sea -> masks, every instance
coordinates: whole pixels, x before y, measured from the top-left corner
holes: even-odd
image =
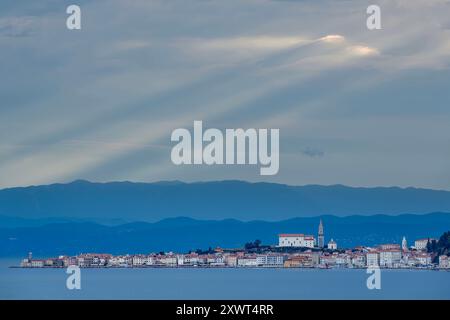
[[[348,299],[446,299],[450,299],[450,272],[429,270],[381,270],[381,289],[368,289],[367,280],[371,275],[363,269],[324,269],[226,268],[123,268],[81,269],[80,289],[69,290],[66,285],[67,278],[66,269],[53,269],[49,268],[35,269],[9,268],[13,265],[18,265],[19,260],[0,259],[0,299],[55,299],[59,300],[74,299],[179,299],[183,300],[210,299],[335,299],[343,300]]]

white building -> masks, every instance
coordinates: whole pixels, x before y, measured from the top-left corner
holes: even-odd
[[[437,239],[431,238],[426,238],[422,239],[419,239],[415,241],[415,248],[418,250],[426,250],[427,246],[428,241],[429,242],[431,243],[433,241],[438,241]]]
[[[320,265],[324,265],[331,266],[336,264],[336,255],[321,255],[320,258]]]
[[[279,247],[304,247],[313,248],[315,245],[315,240],[314,236],[310,235],[298,234],[280,234],[279,237]]]
[[[265,254],[267,255],[257,255],[256,259],[257,261],[257,265],[262,266],[283,266],[285,260],[283,255],[269,254]]]
[[[184,265],[197,265],[199,262],[199,258],[198,254],[192,253],[193,254],[188,254],[184,255],[183,262]]]
[[[366,253],[366,262],[368,267],[373,266],[379,266],[379,253],[375,251],[371,251]]]
[[[184,255],[180,254],[181,255],[177,255],[177,265],[184,265]]]
[[[349,255],[345,254],[337,254],[335,258],[335,264],[338,266],[345,266],[350,264],[351,263],[351,259]]]
[[[331,250],[336,250],[337,248],[337,244],[332,238],[328,243],[327,248]]]
[[[237,265],[237,259],[238,259],[236,255],[232,254],[225,256],[225,264],[228,266],[232,267],[236,267]]]
[[[366,256],[363,254],[354,254],[352,258],[351,259],[351,264],[356,267],[365,267],[366,265]]]
[[[118,262],[120,266],[123,266],[128,265],[128,260],[130,259],[126,256],[119,256],[118,258]]]
[[[154,256],[150,255],[149,255],[145,257],[144,260],[144,264],[147,265],[153,265],[155,262]]]
[[[165,255],[158,258],[160,263],[165,265],[172,266],[177,265],[177,257],[174,255]]]
[[[210,263],[212,264],[210,265],[220,266],[225,265],[225,257],[221,254],[216,254],[214,258],[214,261]]]
[[[31,260],[31,267],[34,267],[39,268],[44,267],[44,260]]]
[[[400,250],[392,249],[390,250],[381,250],[380,253],[380,266],[385,267],[393,267],[400,264],[402,256],[402,254]]]
[[[135,266],[140,266],[144,265],[146,260],[146,256],[142,255],[134,255],[132,258],[132,265]]]
[[[309,235],[304,237],[304,245],[303,245],[304,247],[313,248],[315,247],[316,241],[314,237]]]
[[[427,238],[425,239],[419,239],[415,241],[415,245],[414,245],[417,250],[425,250],[429,239]]]
[[[415,256],[415,257],[419,265],[424,266],[426,266],[431,264],[431,256],[429,254],[425,253],[420,253]]]
[[[242,267],[255,267],[258,265],[257,258],[256,256],[245,256],[243,257],[238,257],[237,262],[237,266]]]

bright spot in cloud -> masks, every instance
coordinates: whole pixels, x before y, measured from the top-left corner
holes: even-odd
[[[352,54],[360,56],[368,56],[377,55],[379,54],[379,50],[378,49],[366,46],[356,45],[358,46],[352,46],[348,48],[348,51]]]
[[[328,35],[318,39],[321,41],[327,42],[330,43],[339,43],[344,41],[345,39],[345,37],[340,35]]]

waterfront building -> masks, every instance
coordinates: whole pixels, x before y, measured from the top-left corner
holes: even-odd
[[[154,255],[147,255],[144,259],[144,264],[148,266],[149,265],[153,265],[155,262]]]
[[[31,267],[36,268],[40,268],[44,267],[44,262],[46,261],[42,260],[31,260]]]
[[[304,265],[302,263],[301,259],[296,257],[292,257],[284,261],[283,267],[288,268],[293,268],[304,267]]]
[[[283,266],[287,268],[306,267],[312,267],[312,262],[308,256],[301,255],[299,256],[293,256],[284,261],[284,265]]]
[[[320,262],[320,253],[318,252],[305,252],[301,254],[309,254],[311,258],[312,264],[313,265],[318,265]]]
[[[256,255],[247,255],[243,257],[239,257],[237,260],[237,266],[242,267],[255,267],[259,264],[257,264],[257,259]]]
[[[177,265],[181,266],[184,265],[184,255],[180,254],[181,255],[177,255]]]
[[[32,252],[29,252],[28,255],[28,257],[22,260],[21,265],[21,267],[31,267],[32,256]]]
[[[379,266],[379,253],[376,251],[370,251],[366,253],[366,262],[368,267],[375,266]]]
[[[318,265],[320,262],[320,257],[319,253],[316,252],[306,251],[307,252],[297,253],[289,256],[285,258],[284,265],[286,267],[312,267]]]
[[[85,262],[85,258],[84,256],[80,256],[78,257],[77,258],[77,266],[82,267],[86,267],[91,266],[87,263],[89,262]]]
[[[380,253],[380,266],[383,267],[388,267],[393,268],[391,267],[396,267],[400,264],[402,256],[401,251],[397,249],[389,249],[385,250],[380,250],[379,255]]]
[[[427,266],[431,264],[431,256],[429,254],[425,253],[418,253],[415,257],[417,261],[420,266]]]
[[[117,257],[113,257],[109,260],[108,265],[111,266],[119,266],[119,258]]]
[[[159,262],[162,264],[170,266],[174,266],[177,265],[177,257],[175,255],[171,254],[167,255],[164,255],[159,258]]]
[[[30,260],[26,258],[22,260],[20,266],[25,268],[26,267],[31,267],[31,261],[28,261]]]
[[[324,240],[324,231],[322,219],[320,219],[320,221],[318,229],[318,247],[320,248],[324,248],[325,241]]]
[[[65,257],[63,258],[64,266],[66,267],[70,266],[74,266],[77,265],[77,258],[74,256],[70,256],[72,257]]]
[[[118,256],[117,259],[117,265],[122,266],[126,265],[126,257],[122,256]]]
[[[354,267],[361,268],[366,266],[366,255],[365,255],[361,253],[356,253],[355,255],[354,253],[351,259],[351,263]]]
[[[332,266],[336,264],[336,260],[337,256],[335,255],[334,255],[325,254],[320,256],[320,265],[327,266]]]
[[[339,254],[335,255],[335,264],[340,267],[344,267],[349,265],[351,264],[351,260],[349,255],[345,254]]]
[[[199,262],[199,255],[195,253],[191,253],[191,254],[184,255],[184,264],[187,265],[197,265]]]
[[[237,255],[231,254],[230,254],[225,257],[225,264],[228,266],[232,267],[236,267],[237,265]]]
[[[218,266],[220,265],[221,266],[225,265],[225,258],[223,254],[215,254],[214,259],[214,260],[211,264],[211,265]]]
[[[415,256],[411,254],[409,255],[404,255],[402,259],[403,266],[404,265],[408,267],[414,267],[418,265],[419,265],[419,263]]]
[[[141,266],[145,264],[146,258],[145,256],[141,255],[134,255],[132,258],[132,265],[135,266]]]
[[[262,255],[257,255],[256,259],[257,261],[257,265],[262,266],[283,266],[285,258],[283,255],[275,254],[266,254]]]
[[[441,255],[440,257],[439,255],[439,268],[444,268],[442,269],[450,268],[450,259],[449,257],[445,255]]]

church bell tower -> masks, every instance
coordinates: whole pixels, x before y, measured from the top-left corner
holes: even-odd
[[[320,248],[324,248],[324,244],[325,244],[324,240],[324,236],[323,223],[321,218],[318,230],[318,247]]]

